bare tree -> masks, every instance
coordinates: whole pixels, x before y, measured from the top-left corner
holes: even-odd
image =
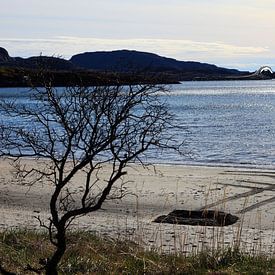
[[[66,232],[73,219],[100,209],[106,199],[112,198],[111,191],[114,186],[126,173],[125,168],[131,162],[142,162],[144,154],[149,150],[156,148],[161,149],[172,149],[179,150],[178,146],[172,145],[173,141],[167,130],[171,127],[172,117],[166,105],[159,96],[159,92],[163,92],[164,87],[155,85],[117,86],[77,87],[55,88],[48,84],[41,88],[37,88],[31,92],[30,104],[19,104],[15,101],[2,101],[0,105],[0,114],[10,117],[20,118],[21,125],[8,125],[2,123],[0,137],[0,155],[14,158],[14,165],[22,177],[30,179],[30,184],[34,184],[39,180],[47,180],[52,184],[53,190],[49,204],[50,208],[50,217],[48,222],[40,220],[41,226],[47,228],[51,243],[56,247],[53,255],[46,261],[42,267],[48,274],[57,274],[58,265],[66,250],[67,240]],[[20,158],[29,157],[44,161],[43,167],[37,166],[28,168],[20,165]],[[81,172],[85,174],[85,178],[81,184],[82,188],[75,194],[70,187],[76,175]],[[108,176],[105,174],[104,185],[102,189],[97,189],[97,184],[100,179],[99,173],[105,164],[110,167]],[[124,195],[121,188],[119,196]]]

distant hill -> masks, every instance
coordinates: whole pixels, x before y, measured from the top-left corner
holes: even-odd
[[[3,63],[12,61],[12,59],[9,55],[7,50],[1,47],[0,48],[0,63]]]
[[[77,66],[91,70],[104,71],[129,72],[164,72],[177,73],[192,72],[212,74],[238,75],[244,73],[237,70],[218,67],[210,64],[190,61],[179,61],[175,59],[163,57],[156,54],[144,52],[125,50],[119,50],[107,52],[103,51],[95,52],[88,52],[72,56],[70,61]]]
[[[26,86],[30,85],[30,81],[36,85],[43,85],[39,72],[46,72],[51,74],[51,78],[53,85],[57,86],[76,85],[80,83],[82,85],[104,85],[154,83],[160,83],[164,84],[173,83],[179,83],[180,81],[199,80],[235,80],[266,79],[275,78],[274,73],[265,74],[254,73],[239,71],[235,69],[222,68],[212,64],[203,63],[192,61],[179,61],[175,59],[160,56],[152,53],[127,50],[88,52],[74,55],[68,60],[59,57],[37,56],[27,58],[15,57],[11,57],[6,49],[0,47],[0,87],[11,87]]]
[[[127,50],[88,52],[74,55],[68,60],[56,57],[40,56],[36,56],[27,58],[15,57],[10,57],[7,50],[0,47],[0,67],[14,67],[24,69],[36,69],[45,68],[48,70],[58,71],[63,70],[67,71],[80,70],[87,70],[124,73],[141,73],[145,72],[156,73],[162,73],[178,75],[179,80],[183,74],[187,77],[201,77],[210,75],[218,77],[225,76],[236,76],[246,74],[249,72],[241,72],[237,70],[218,67],[215,65],[191,61],[179,61],[175,59],[160,56],[152,53]]]
[[[69,61],[61,58],[56,57],[40,56],[36,56],[28,58],[14,57],[10,57],[8,51],[5,49],[0,47],[0,67],[9,67],[25,69],[37,69],[44,68],[48,70],[75,70],[76,66]]]
[[[24,68],[35,69],[39,69],[44,68],[48,70],[54,70],[58,71],[63,70],[73,70],[77,69],[76,66],[69,61],[61,58],[44,56],[34,56],[36,57],[32,57],[24,59],[19,57],[14,58],[15,62],[14,64],[15,66],[19,66]]]

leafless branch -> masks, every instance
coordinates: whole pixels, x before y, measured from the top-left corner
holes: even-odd
[[[156,85],[144,85],[128,86],[66,87],[62,89],[52,87],[50,78],[45,78],[47,81],[43,88],[35,88],[29,93],[32,104],[26,105],[19,104],[15,101],[1,101],[0,106],[0,113],[13,118],[20,118],[20,124],[6,125],[3,121],[0,126],[0,156],[13,157],[14,161],[13,165],[17,172],[17,176],[32,185],[40,181],[45,181],[52,183],[53,191],[49,205],[51,217],[47,226],[38,216],[38,220],[42,228],[48,229],[50,241],[56,246],[56,250],[45,266],[47,274],[57,274],[56,268],[66,249],[66,230],[75,218],[98,210],[107,199],[122,198],[127,192],[123,178],[128,164],[138,162],[145,166],[143,159],[144,155],[148,150],[155,149],[167,150],[171,149],[182,153],[180,145],[174,143],[168,130],[173,127],[172,123],[173,117],[158,93],[165,91],[165,87]],[[43,165],[28,167],[19,161],[25,157],[34,157],[38,161],[42,161]],[[74,183],[74,179],[80,172],[84,176],[79,188],[75,192],[70,188]],[[107,164],[110,168],[103,178],[101,172]]]

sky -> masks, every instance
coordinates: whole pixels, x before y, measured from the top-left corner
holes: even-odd
[[[264,65],[268,65],[275,69],[275,0],[151,0],[29,0],[1,0],[0,11],[0,47],[6,48],[11,56],[19,56],[26,57],[40,54],[68,58],[77,53],[92,51],[127,49],[152,52],[164,56],[175,58],[179,60],[190,60],[211,63],[221,66],[253,71]]]

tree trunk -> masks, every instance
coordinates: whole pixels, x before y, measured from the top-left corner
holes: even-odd
[[[49,260],[46,265],[46,275],[58,275],[57,268],[58,270],[58,265],[60,262],[66,250],[66,238],[65,236],[66,232],[64,228],[60,230],[58,230],[57,237],[57,248],[55,252],[51,258]]]

